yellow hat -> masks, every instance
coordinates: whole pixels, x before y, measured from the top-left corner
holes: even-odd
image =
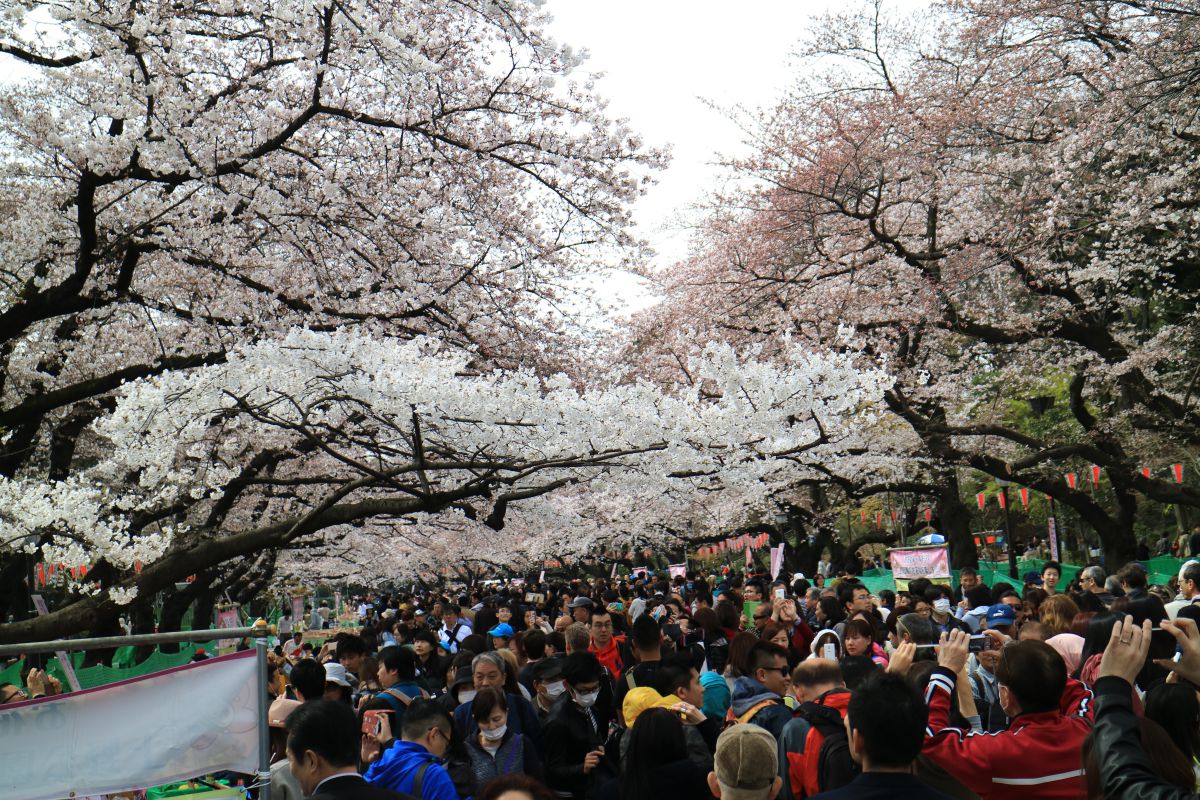
[[[671,707],[681,702],[679,697],[672,695],[664,697],[652,688],[644,687],[637,687],[630,690],[625,696],[622,708],[626,726],[631,728],[637,717],[645,710],[655,707]]]

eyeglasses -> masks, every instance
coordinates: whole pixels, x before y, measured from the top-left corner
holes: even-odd
[[[754,617],[755,620],[769,620],[772,616],[770,614],[762,615],[755,614]]]
[[[789,674],[789,667],[785,665],[786,666],[774,667],[766,667],[760,668],[767,672],[773,672],[778,671],[781,675],[786,676]]]
[[[13,692],[0,701],[0,705],[9,703],[21,699],[28,699],[28,693],[25,691],[16,687]]]

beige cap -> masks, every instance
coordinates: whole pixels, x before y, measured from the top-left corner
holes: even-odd
[[[747,723],[734,725],[723,732],[718,739],[714,759],[714,771],[722,790],[722,796],[734,799],[766,797],[778,774],[777,741],[768,731],[757,725]]]

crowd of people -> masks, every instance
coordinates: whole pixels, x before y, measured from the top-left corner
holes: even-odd
[[[271,656],[272,798],[478,800],[725,798],[881,797],[974,798],[1163,798],[1195,795],[1200,767],[1200,562],[1186,562],[1171,587],[1148,586],[1145,569],[1133,562],[1110,576],[1092,565],[1067,585],[1056,562],[1018,582],[987,586],[968,568],[955,587],[915,579],[902,591],[873,592],[852,576],[781,579],[733,573],[584,581],[546,585],[495,585],[458,595],[445,592],[377,594],[355,599],[360,626],[314,647],[297,625]],[[0,699],[15,700],[20,688],[4,685]]]

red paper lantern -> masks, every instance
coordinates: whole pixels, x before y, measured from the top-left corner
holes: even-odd
[[[1183,463],[1177,463],[1172,465],[1175,481],[1181,484],[1183,481]]]
[[[866,524],[867,520],[866,513],[865,509],[860,509],[860,515],[862,524]]]
[[[1075,490],[1076,488],[1076,473],[1067,473],[1065,477],[1068,485],[1070,489]]]
[[[930,508],[926,508],[924,512],[927,524],[931,522],[932,513]]]
[[[1019,491],[1020,498],[1024,509],[1028,509],[1029,492],[1028,488],[1021,488]]]
[[[877,527],[882,527],[882,511],[876,513],[876,519]]]
[[[1144,478],[1149,479],[1151,474],[1150,468],[1142,468],[1140,471]]]
[[[999,493],[997,496],[998,503],[1001,509],[1006,509],[1006,501],[1004,493]]]
[[[1092,473],[1092,477],[1095,489],[1099,487],[1099,482],[1101,471],[1101,467],[1094,465],[1091,467]]]
[[[982,511],[985,509],[985,505],[986,497],[984,493],[978,493],[977,496],[977,502],[980,510]]]

